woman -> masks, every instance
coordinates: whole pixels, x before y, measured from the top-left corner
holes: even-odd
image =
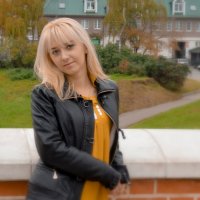
[[[111,189],[114,193],[122,188],[121,184],[128,183],[129,179],[128,173],[126,168],[123,164],[122,155],[118,148],[118,90],[116,85],[111,81],[107,77],[103,72],[98,60],[94,49],[87,33],[78,22],[69,18],[60,18],[50,22],[44,27],[39,41],[35,65],[35,72],[43,82],[40,85],[34,88],[32,94],[32,110],[33,124],[35,135],[35,140],[40,159],[33,173],[29,183],[28,200],[104,200],[108,199],[108,194]]]

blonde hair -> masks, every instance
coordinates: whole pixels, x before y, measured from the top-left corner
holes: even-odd
[[[70,18],[59,18],[52,21],[45,25],[42,31],[39,41],[38,46],[34,68],[35,72],[45,85],[54,89],[60,99],[66,99],[72,97],[75,93],[73,86],[68,83],[68,87],[66,91],[64,91],[64,87],[65,79],[64,73],[59,70],[54,64],[51,59],[49,54],[51,43],[54,42],[62,44],[65,43],[69,43],[69,41],[73,39],[75,41],[80,42],[86,47],[87,53],[86,60],[87,68],[89,76],[92,76],[96,78],[102,79],[107,79],[106,75],[103,71],[98,59],[93,45],[92,44],[88,34],[80,24],[76,21]]]

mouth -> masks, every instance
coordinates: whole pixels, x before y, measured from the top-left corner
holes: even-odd
[[[64,67],[69,66],[75,62],[68,62],[70,63],[66,63],[63,65]]]

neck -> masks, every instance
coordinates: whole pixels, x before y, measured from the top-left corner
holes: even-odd
[[[77,77],[67,77],[68,81],[74,86],[75,91],[79,94],[83,96],[89,97],[90,96],[95,96],[96,94],[96,90],[91,82],[89,77],[87,73],[87,72],[85,73],[80,73],[75,76]]]

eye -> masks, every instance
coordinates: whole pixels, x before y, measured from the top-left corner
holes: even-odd
[[[66,47],[66,49],[72,49],[74,46],[74,44],[68,44],[64,47]]]
[[[55,55],[59,55],[60,51],[61,50],[55,49],[51,51],[51,54],[57,56]]]

